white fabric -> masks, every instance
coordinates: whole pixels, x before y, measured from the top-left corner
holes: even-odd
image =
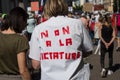
[[[100,15],[98,14],[96,15],[95,16],[95,22],[97,23],[99,19]]]
[[[82,49],[86,51],[90,51],[94,49],[93,48],[92,44],[91,39],[87,31],[80,20],[78,19],[74,19],[62,16],[57,16],[59,17],[53,17],[46,21],[42,23],[35,27],[35,29],[34,29],[30,43],[30,52],[29,57],[35,60],[36,60],[40,61],[41,65],[41,80],[70,80],[70,78],[74,73],[81,62],[82,56]],[[47,40],[49,44],[47,47],[46,42]],[[81,71],[78,71],[80,72],[76,74],[80,74],[82,75]],[[81,78],[77,80],[83,80]],[[50,42],[51,40],[51,44]],[[77,75],[76,77],[78,77]],[[86,80],[85,78],[84,80]]]
[[[30,33],[32,33],[35,27],[35,19],[33,18],[31,18],[27,20],[28,25],[27,26],[27,31]]]
[[[71,79],[69,80],[91,80],[89,79],[90,75],[90,71],[89,64],[85,64],[83,68],[80,70],[78,74],[77,74]]]
[[[100,50],[100,41],[99,39],[98,44],[95,50],[94,54],[98,54],[97,53],[100,55],[101,55]]]
[[[95,38],[99,39],[99,30],[98,26],[95,25],[94,28],[94,38],[97,39]]]

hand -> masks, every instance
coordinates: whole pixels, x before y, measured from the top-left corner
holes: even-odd
[[[111,43],[107,43],[108,47],[112,44]]]
[[[106,43],[106,48],[108,49],[111,44],[112,43]]]
[[[109,45],[108,43],[104,43],[106,48],[108,49]]]

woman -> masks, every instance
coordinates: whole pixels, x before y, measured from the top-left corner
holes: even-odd
[[[65,0],[47,0],[45,5],[44,8],[44,16],[47,20],[44,22],[35,27],[30,42],[30,52],[29,56],[32,60],[32,64],[35,70],[41,68],[41,80],[83,80],[89,80],[89,70],[88,65],[84,65],[83,61],[83,57],[84,53],[82,52],[88,52],[90,53],[85,55],[89,55],[92,50],[93,49],[92,44],[90,37],[82,23],[81,20],[67,17],[68,12],[68,8],[66,3]]]
[[[108,73],[107,74],[110,75],[114,72],[112,72],[113,56],[113,50],[114,46],[115,34],[115,28],[111,26],[111,17],[107,15],[105,15],[105,18],[104,18],[102,23],[104,24],[100,27],[99,34],[101,42],[101,53],[100,60],[102,71],[101,72],[101,76],[103,77],[107,76],[106,75],[106,70],[104,62],[106,53],[107,51],[109,55],[109,62]]]
[[[96,38],[96,42],[95,43],[97,47],[96,46],[95,53],[93,54],[97,54],[98,52],[99,56],[101,54],[100,51],[100,44],[99,31],[99,27],[100,29],[103,23],[103,17],[101,16],[98,20],[97,24],[96,22],[95,30],[96,34],[95,33]]]
[[[1,41],[0,46],[0,80],[31,80],[29,71],[28,70],[26,63],[25,54],[28,49],[29,49],[29,45],[27,40],[24,36],[19,33],[21,33],[23,29],[25,29],[27,21],[27,17],[28,17],[27,13],[21,8],[19,7],[15,7],[17,8],[13,8],[6,17],[3,24],[2,25],[0,35],[0,43]]]

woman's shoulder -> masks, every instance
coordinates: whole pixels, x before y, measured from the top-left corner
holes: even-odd
[[[10,35],[10,38],[15,40],[18,41],[24,41],[22,42],[26,41],[24,42],[28,41],[26,36],[23,34],[21,34],[17,33],[19,34]]]
[[[19,39],[21,39],[25,41],[27,40],[27,37],[23,34],[16,34],[16,37]]]

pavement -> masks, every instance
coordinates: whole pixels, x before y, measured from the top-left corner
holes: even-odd
[[[94,54],[94,53],[85,60],[87,62],[91,64],[92,66],[91,67],[91,71],[90,69],[91,73],[90,76],[90,80],[120,80],[120,52],[118,52],[115,50],[116,46],[116,42],[115,45],[113,56],[113,72],[115,72],[111,75],[108,75],[104,78],[102,78],[100,74],[101,70],[100,61],[100,55],[98,54]],[[105,59],[105,64],[107,68],[108,66],[108,54],[106,54]],[[96,46],[93,48],[96,49]]]

